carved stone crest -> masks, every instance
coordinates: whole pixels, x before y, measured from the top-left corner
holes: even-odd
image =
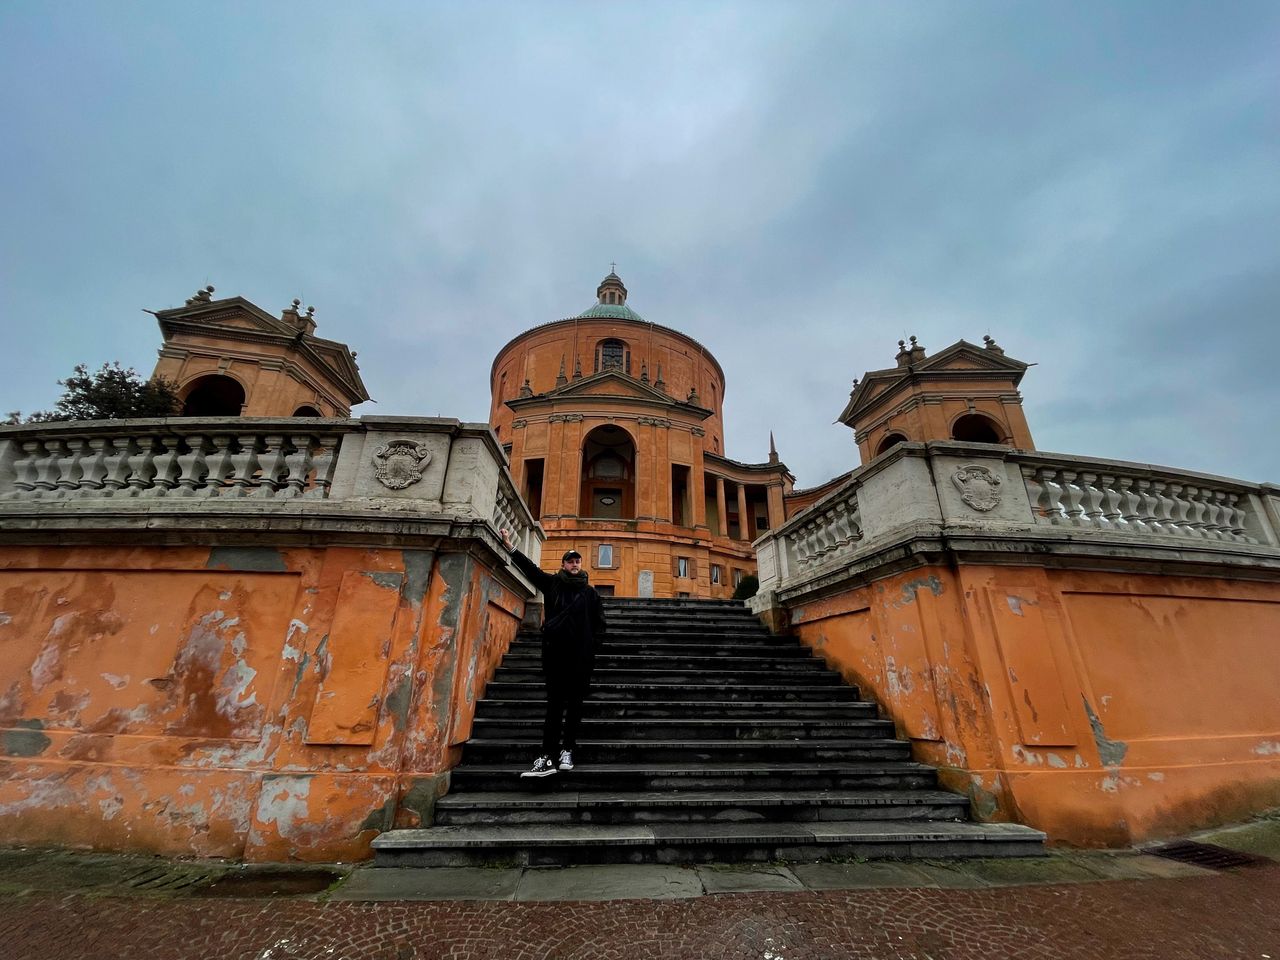
[[[386,487],[395,490],[403,489],[422,479],[423,472],[431,458],[431,452],[425,445],[409,440],[391,440],[376,451],[373,457],[376,479]]]
[[[994,474],[986,467],[974,464],[960,466],[953,472],[952,481],[960,492],[962,500],[973,509],[983,512],[990,511],[1000,504],[1001,497],[999,489],[1003,482],[1002,478]]]

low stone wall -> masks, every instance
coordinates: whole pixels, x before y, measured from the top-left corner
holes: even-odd
[[[832,665],[878,700],[921,760],[940,766],[945,784],[970,793],[978,817],[1017,820],[1045,830],[1054,841],[1086,846],[1122,845],[1231,820],[1280,804],[1280,571],[1275,488],[1130,464],[1024,453],[985,445],[905,444],[855,473],[849,484],[757,543],[763,575],[756,610],[778,627],[788,625]]]
[[[382,829],[427,823],[470,728],[475,703],[523,619],[533,590],[508,564],[495,527],[510,526],[535,557],[543,534],[514,493],[500,449],[487,427],[449,420],[324,421],[308,456],[321,449],[326,467],[305,469],[294,441],[276,473],[261,466],[275,428],[252,421],[63,425],[0,435],[0,528],[0,831],[11,842],[266,860],[352,860],[368,856],[368,843]],[[238,436],[229,456],[257,457],[223,473],[189,458],[208,437]],[[173,486],[157,485],[153,455],[155,448],[174,450]],[[105,474],[81,461],[103,448],[128,454]],[[120,484],[85,486],[113,472]]]

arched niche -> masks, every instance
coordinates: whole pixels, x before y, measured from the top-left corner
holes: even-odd
[[[197,378],[185,386],[182,392],[183,399],[182,416],[198,417],[240,416],[245,400],[245,392],[243,386],[231,376],[212,374]]]
[[[1003,431],[1000,425],[991,418],[981,414],[971,413],[960,416],[952,425],[952,439],[964,442],[989,443],[996,444],[1005,442],[1003,438]]]
[[[309,405],[303,405],[294,411],[293,417],[322,417],[323,415],[316,407]]]
[[[580,509],[581,517],[600,519],[633,519],[635,515],[635,446],[629,432],[614,424],[604,424],[591,430],[584,439],[582,454],[581,500]]]
[[[874,455],[878,456],[886,452],[899,443],[907,442],[908,438],[903,434],[896,432],[891,432],[882,439],[876,450]]]

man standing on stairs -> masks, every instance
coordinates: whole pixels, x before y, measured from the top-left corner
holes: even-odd
[[[544,572],[514,546],[509,529],[503,528],[500,533],[516,567],[544,594],[545,602],[542,635],[542,666],[547,698],[541,754],[521,778],[541,778],[574,769],[573,755],[584,701],[588,693],[597,645],[606,632],[602,603],[582,566],[582,556],[573,549],[564,554],[560,571],[553,575]]]

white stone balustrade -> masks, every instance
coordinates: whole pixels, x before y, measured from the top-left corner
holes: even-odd
[[[189,503],[202,522],[236,525],[235,519],[213,520],[214,512],[226,519],[243,512],[246,522],[289,525],[286,516],[307,516],[294,526],[317,530],[336,524],[342,536],[359,539],[360,531],[378,527],[386,537],[411,537],[430,527],[437,535],[479,522],[509,529],[523,552],[537,559],[544,534],[514,487],[502,449],[487,424],[469,424],[446,418],[369,417],[358,419],[180,418],[58,422],[0,427],[0,531],[76,521],[76,531],[92,530],[95,516],[110,517],[113,528],[183,525],[181,503]]]
[[[1171,537],[1253,544],[1261,542],[1249,529],[1257,526],[1256,492],[1241,484],[1162,471],[1074,460],[1047,463],[1025,455],[1015,457],[1024,479],[1036,523],[1158,537]]]
[[[971,549],[1013,558],[1020,553],[1036,556],[1051,552],[1114,557],[1120,549],[1125,556],[1202,564],[1227,555],[1280,556],[1280,496],[1274,487],[1144,464],[1022,451],[995,445],[933,442],[903,444],[855,471],[841,487],[756,541],[762,595],[829,581],[836,572],[870,562],[873,554],[910,541],[931,543],[925,550]]]
[[[157,420],[51,423],[6,429],[0,437],[0,500],[42,500],[188,498],[318,499],[327,497],[342,436],[351,429],[351,421],[328,421],[318,428],[305,427],[302,421],[205,420],[178,418]]]

